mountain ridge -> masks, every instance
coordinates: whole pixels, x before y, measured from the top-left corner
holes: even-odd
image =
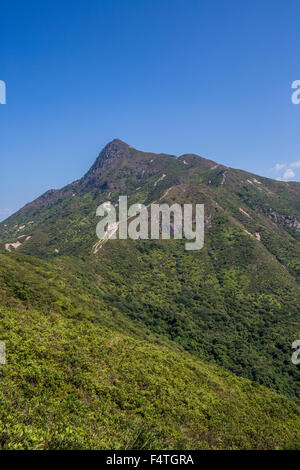
[[[298,329],[300,266],[300,203],[295,186],[226,167],[189,153],[179,157],[141,152],[118,140],[114,140],[105,147],[89,171],[82,178],[59,190],[49,192],[0,224],[0,248],[49,260],[61,257],[79,257],[96,270],[108,292],[115,292],[113,296],[105,295],[106,301],[125,313],[131,320],[145,324],[156,334],[164,334],[195,354],[239,374],[293,397],[297,395],[295,382],[298,371],[290,362],[289,349]],[[205,241],[203,249],[193,255],[185,253],[181,241],[108,241],[95,251],[98,240],[96,236],[96,207],[107,200],[117,205],[119,195],[128,195],[128,204],[137,203],[203,203],[205,207]],[[262,362],[273,363],[271,346],[266,340],[260,341],[261,328],[271,344],[278,344],[275,348],[280,359],[267,373]],[[228,338],[238,342],[243,351],[241,361],[233,354]],[[150,283],[149,296],[141,293],[137,282],[142,279]],[[209,328],[213,331],[225,353],[215,351]],[[276,338],[276,323],[284,338],[284,347]],[[173,266],[172,279],[168,279],[167,266]],[[234,318],[235,334],[230,329],[229,318]],[[156,283],[153,272],[154,265],[161,283]],[[252,322],[252,336],[247,329]],[[204,317],[208,320],[209,330],[205,324]],[[165,261],[156,262],[162,255]],[[173,295],[174,289],[182,294]],[[181,316],[189,319],[182,323]],[[185,268],[190,265],[190,274]],[[284,372],[283,361],[288,375]],[[183,305],[180,296],[185,299]]]
[[[8,364],[4,366],[0,406],[0,448],[123,448],[199,448],[204,449],[270,448],[299,449],[297,426],[299,420],[299,368],[291,362],[291,344],[300,336],[300,232],[299,184],[281,183],[240,170],[236,170],[192,154],[185,154],[180,157],[138,151],[122,141],[114,140],[103,149],[90,169],[83,177],[59,190],[50,190],[0,224],[0,339],[7,342]],[[95,250],[98,205],[109,200],[117,207],[119,195],[127,195],[129,203],[205,204],[205,243],[200,251],[186,252],[183,240],[108,240]]]
[[[193,167],[200,166],[212,170],[217,170],[217,173],[221,175],[221,183],[223,180],[225,171],[225,180],[223,185],[226,180],[226,171],[232,171],[243,172],[246,178],[248,176],[254,179],[261,178],[265,181],[269,181],[279,185],[277,187],[292,188],[296,194],[300,194],[300,182],[284,182],[261,176],[242,170],[231,168],[196,154],[184,154],[177,157],[173,155],[144,152],[138,150],[120,139],[115,138],[106,145],[100,152],[98,156],[92,165],[82,178],[78,179],[59,189],[50,189],[33,201],[26,204],[16,212],[0,223],[0,226],[16,214],[18,214],[32,204],[41,205],[45,204],[61,192],[71,191],[82,184],[86,187],[96,185],[101,179],[101,170],[106,170],[114,166],[114,163],[119,162],[130,155],[130,151],[137,153],[144,158],[149,160],[149,154],[151,159],[163,156],[173,158],[187,166]]]

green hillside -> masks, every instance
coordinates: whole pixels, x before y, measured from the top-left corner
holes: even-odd
[[[0,337],[6,341],[7,363],[0,368],[1,379],[0,404],[0,449],[241,449],[290,449],[299,447],[297,428],[300,424],[300,409],[290,401],[253,382],[239,378],[216,367],[204,363],[179,349],[166,339],[162,341],[144,330],[137,330],[129,321],[121,322],[121,317],[105,310],[100,304],[92,310],[87,286],[80,287],[80,272],[76,276],[68,262],[62,260],[54,267],[44,262],[14,254],[1,254],[1,283],[2,301],[15,307],[0,307]],[[31,292],[21,279],[30,281]],[[19,272],[19,278],[11,277],[14,272]],[[58,270],[63,273],[57,278]]]
[[[174,156],[141,152],[115,139],[103,149],[92,167],[82,178],[59,190],[49,191],[0,224],[0,339],[7,342],[8,363],[0,368],[2,384],[0,406],[0,448],[150,448],[155,449],[202,448],[232,449],[241,448],[298,448],[300,369],[291,362],[292,342],[300,337],[299,281],[300,265],[300,183],[283,183],[224,166],[195,155]],[[117,205],[119,195],[128,195],[129,203],[205,203],[205,241],[203,250],[191,252],[184,250],[184,241],[109,241],[99,245],[96,235],[96,207],[108,199]]]

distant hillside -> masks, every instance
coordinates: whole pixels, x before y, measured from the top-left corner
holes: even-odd
[[[131,202],[151,203],[155,200],[161,200],[166,191],[175,191],[175,198],[181,189],[197,192],[193,202],[207,202],[206,219],[210,221],[218,211],[224,213],[231,223],[238,226],[249,236],[259,239],[261,245],[274,255],[281,264],[285,265],[294,277],[298,277],[300,273],[299,257],[300,221],[300,183],[292,182],[280,182],[223,166],[199,156],[188,154],[178,158],[168,155],[141,152],[117,139],[110,143],[102,150],[94,164],[84,177],[59,190],[51,190],[32,202],[0,224],[0,242],[9,249],[44,257],[56,256],[58,249],[60,254],[78,254],[87,256],[91,253],[93,244],[97,241],[95,230],[96,221],[95,212],[97,205],[109,199],[116,203],[120,194],[127,194]]]

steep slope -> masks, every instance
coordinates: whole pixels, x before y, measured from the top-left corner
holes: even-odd
[[[206,242],[206,247],[198,253],[186,253],[182,243],[173,241],[157,243],[141,242],[122,242],[122,253],[114,242],[108,242],[97,255],[96,269],[103,279],[104,299],[128,317],[145,325],[157,334],[163,334],[200,358],[217,364],[239,375],[259,382],[299,401],[299,368],[291,362],[291,344],[300,336],[299,317],[299,291],[294,280],[287,275],[285,269],[267,254],[263,253],[256,241],[249,240],[246,234],[218,219],[212,235]]]
[[[94,285],[93,298],[127,318],[140,327],[148,328],[157,335],[162,335],[200,358],[217,364],[239,375],[261,383],[295,400],[299,400],[299,369],[291,363],[291,344],[300,334],[299,320],[300,212],[299,204],[300,183],[283,183],[229,168],[196,155],[187,154],[178,158],[168,155],[141,152],[118,140],[114,140],[103,149],[93,166],[83,178],[60,190],[50,191],[25,207],[0,225],[0,241],[3,247],[43,258],[60,260],[62,256],[71,256],[84,262],[84,270],[96,273],[101,279],[101,285]],[[204,248],[199,252],[184,252],[182,241],[108,242],[96,253],[94,246],[97,241],[95,230],[98,220],[95,215],[97,206],[108,199],[116,204],[121,194],[127,194],[130,202],[204,203],[206,228]]]
[[[253,235],[260,238],[261,243],[282,263],[286,265],[293,276],[299,276],[300,204],[300,183],[285,183],[264,178],[239,170],[228,168],[196,155],[188,154],[178,158],[169,155],[140,152],[117,139],[107,145],[100,153],[95,163],[83,178],[59,190],[51,190],[0,224],[0,243],[10,249],[44,257],[54,256],[58,253],[88,255],[95,240],[95,212],[97,205],[106,200],[117,201],[120,194],[126,194],[132,202],[150,203],[159,198],[170,188],[183,184],[196,186],[202,190],[209,199],[215,202],[246,230]],[[207,213],[208,218],[213,214]]]
[[[257,384],[237,377],[220,369],[197,360],[168,340],[161,341],[143,328],[135,326],[118,312],[108,309],[95,294],[92,272],[87,272],[84,264],[63,258],[57,259],[54,264],[14,253],[0,253],[1,304],[7,304],[0,307],[0,338],[6,342],[7,364],[0,366],[1,381],[0,402],[0,449],[246,449],[295,449],[300,447],[297,430],[300,424],[300,409],[292,402]]]

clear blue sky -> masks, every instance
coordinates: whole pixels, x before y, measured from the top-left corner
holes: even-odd
[[[295,176],[286,178],[300,181],[300,148],[300,106],[291,104],[291,82],[300,78],[299,46],[300,42],[300,1],[121,0],[30,1],[1,2],[0,55],[0,78],[7,84],[7,105],[0,105],[0,146],[1,164],[0,187],[0,217],[19,208],[48,189],[60,187],[83,175],[93,162],[101,148],[110,140],[117,137],[140,149],[178,155],[189,152],[197,153],[224,164],[275,178],[282,178],[285,171],[291,169]]]

